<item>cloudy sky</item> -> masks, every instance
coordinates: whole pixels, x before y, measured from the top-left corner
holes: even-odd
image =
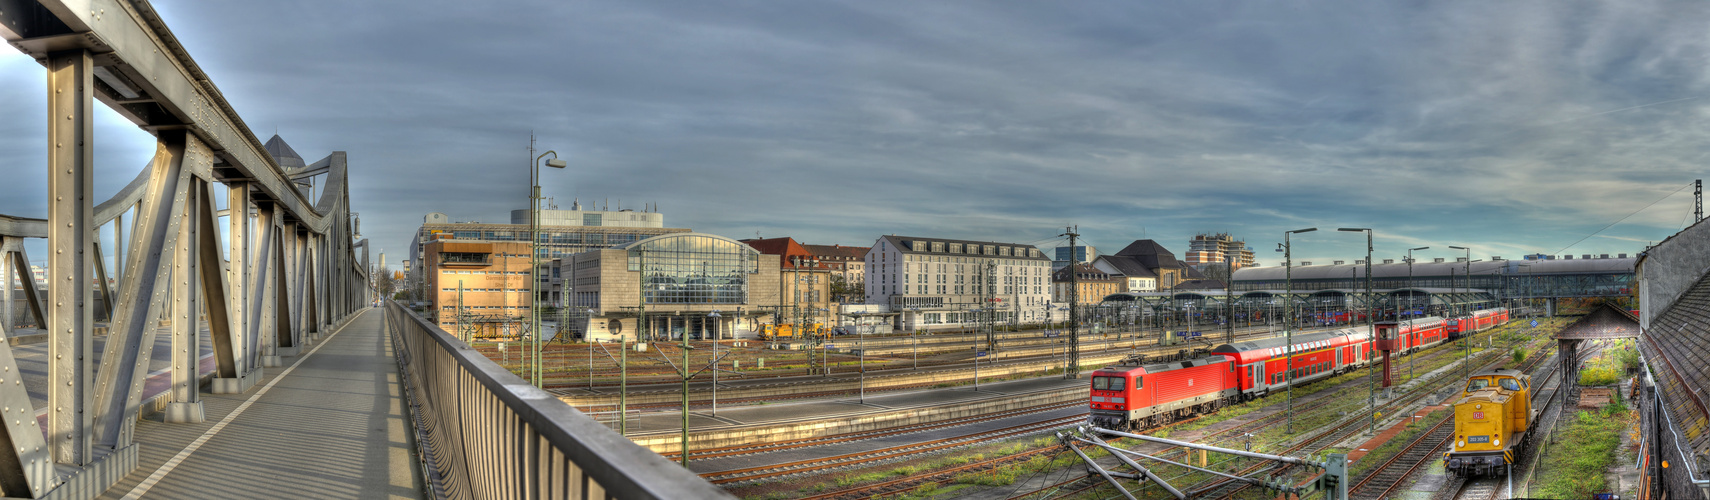
[[[526,204],[530,131],[571,166],[544,174],[544,193],[566,209],[573,198],[632,209],[656,202],[669,225],[735,237],[790,236],[812,243],[865,245],[888,233],[1056,245],[1065,225],[1078,225],[1086,240],[1110,253],[1137,238],[1155,238],[1180,255],[1197,232],[1228,232],[1246,239],[1268,266],[1285,229],[1323,228],[1294,240],[1301,260],[1362,258],[1359,236],[1325,229],[1376,227],[1378,258],[1395,258],[1410,246],[1433,246],[1425,257],[1450,257],[1447,245],[1472,246],[1475,258],[1541,253],[1634,253],[1691,223],[1692,179],[1703,177],[1710,127],[1710,4],[1631,2],[707,2],[561,1],[525,2],[157,1],[153,5],[262,140],[277,132],[311,162],[337,149],[350,153],[353,202],[375,247],[400,258],[425,212],[446,212],[456,220],[498,222]],[[0,184],[0,213],[40,217],[45,213],[45,75],[39,63],[0,47],[0,161],[10,181]],[[153,152],[152,138],[103,109],[97,129],[98,195],[103,198],[131,179]]]

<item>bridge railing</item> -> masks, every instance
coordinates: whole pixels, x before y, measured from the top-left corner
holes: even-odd
[[[400,305],[388,300],[386,306],[388,328],[413,401],[429,480],[437,497],[457,499],[488,498],[579,498],[670,499],[733,498],[729,494],[681,466],[639,446],[494,363],[469,346]]]

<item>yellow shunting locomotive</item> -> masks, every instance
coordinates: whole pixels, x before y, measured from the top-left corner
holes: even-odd
[[[1505,475],[1523,452],[1538,414],[1532,406],[1530,377],[1515,369],[1495,369],[1475,373],[1469,377],[1460,397],[1454,405],[1455,431],[1451,451],[1445,453],[1446,470],[1460,476]]]

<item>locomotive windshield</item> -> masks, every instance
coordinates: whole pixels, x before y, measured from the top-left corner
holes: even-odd
[[[1489,381],[1486,379],[1481,378],[1470,380],[1467,387],[1466,392],[1471,392],[1479,390],[1489,386]]]
[[[1499,385],[1504,389],[1512,391],[1517,391],[1521,389],[1519,381],[1512,378],[1504,378],[1499,380]]]
[[[1093,377],[1093,390],[1111,390],[1120,391],[1125,389],[1125,379],[1120,377],[1099,377]]]

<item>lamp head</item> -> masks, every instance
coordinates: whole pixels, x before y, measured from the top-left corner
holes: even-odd
[[[1338,228],[1338,231],[1349,232],[1359,232],[1370,231],[1370,228]]]
[[[1446,248],[1455,249],[1466,250],[1470,251],[1470,249],[1466,247],[1456,246],[1451,245]]]
[[[1294,233],[1296,234],[1301,233],[1312,232],[1317,230],[1317,228],[1306,228],[1308,229],[1303,229],[1288,231],[1290,233]]]
[[[546,160],[545,165],[549,167],[562,169],[567,167],[566,161],[561,159],[553,158]]]
[[[1411,248],[1409,251],[1413,251],[1429,249],[1431,247],[1426,246],[1426,247]]]

